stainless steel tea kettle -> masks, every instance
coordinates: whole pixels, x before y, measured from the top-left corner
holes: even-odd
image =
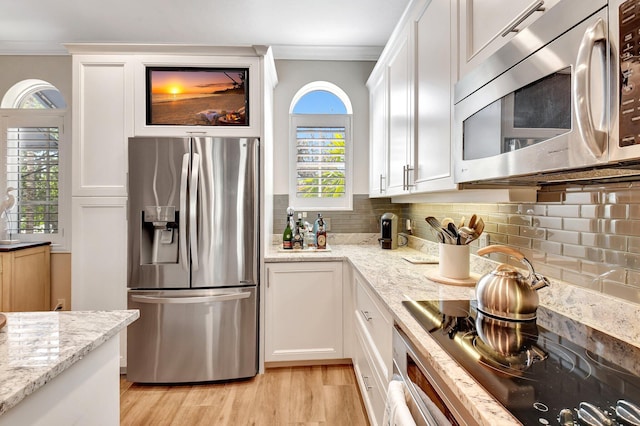
[[[541,275],[536,273],[531,264],[522,253],[513,248],[500,245],[492,245],[478,250],[477,254],[481,256],[491,253],[502,253],[510,256],[518,260],[527,266],[529,273],[527,277],[523,276],[517,269],[506,264],[501,264],[493,271],[481,277],[476,286],[477,309],[486,314],[509,320],[527,320],[535,318],[539,300],[537,290],[549,285],[549,281]]]

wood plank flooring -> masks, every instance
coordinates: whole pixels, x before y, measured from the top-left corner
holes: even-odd
[[[351,365],[328,365],[323,366],[285,367],[267,369],[265,373],[248,380],[228,383],[168,386],[141,385],[128,382],[122,375],[121,382],[121,425],[189,425],[257,425],[261,426],[280,425],[347,425],[352,426],[369,425],[358,389],[353,369]]]

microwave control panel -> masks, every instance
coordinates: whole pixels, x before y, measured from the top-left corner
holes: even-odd
[[[634,145],[640,145],[640,0],[628,0],[619,5],[620,63],[620,86],[619,125],[620,133],[619,146],[623,147]]]

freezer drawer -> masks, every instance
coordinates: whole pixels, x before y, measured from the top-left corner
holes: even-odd
[[[141,383],[178,383],[212,381],[251,377],[257,374],[257,349],[256,286],[207,290],[150,290],[128,291],[128,309],[140,309],[140,318],[127,329],[127,380]]]

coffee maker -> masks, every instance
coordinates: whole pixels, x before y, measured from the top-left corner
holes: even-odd
[[[379,240],[382,249],[397,249],[398,245],[398,216],[392,213],[384,213],[381,218],[381,238]]]

